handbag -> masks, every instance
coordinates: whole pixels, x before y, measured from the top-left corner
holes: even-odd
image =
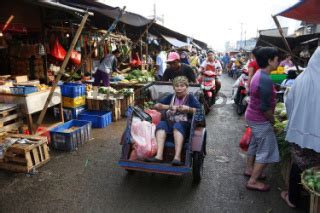
[[[252,135],[252,132],[250,127],[246,127],[246,129],[240,141],[240,147],[243,151],[247,151],[249,146]]]

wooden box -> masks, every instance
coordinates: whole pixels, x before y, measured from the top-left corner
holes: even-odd
[[[121,99],[117,99],[103,100],[87,98],[87,102],[86,102],[88,110],[107,111],[112,111],[112,120],[115,121],[121,119]]]
[[[120,100],[121,104],[121,114],[124,118],[126,115],[127,110],[130,105],[134,105],[135,103],[134,104],[135,99],[134,98],[134,94],[130,95],[132,96],[124,97],[124,98]]]
[[[47,144],[47,138],[45,137],[17,134],[13,135],[9,135],[9,137],[14,138],[19,138],[26,139],[31,142],[25,144],[21,144],[17,143],[10,146],[5,153],[2,162],[0,162],[0,168],[3,169],[15,172],[19,172],[26,173],[30,172],[46,163],[50,160],[49,151]]]

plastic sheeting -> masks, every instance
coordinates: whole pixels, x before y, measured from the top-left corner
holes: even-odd
[[[278,15],[293,19],[305,21],[309,23],[311,23],[320,24],[320,0],[300,0],[300,1],[287,9],[276,15]]]

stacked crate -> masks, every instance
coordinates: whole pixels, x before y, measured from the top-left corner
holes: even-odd
[[[19,134],[13,134],[6,137],[11,138],[17,139],[25,141],[22,143],[15,143],[8,148],[4,154],[3,159],[0,160],[0,169],[3,169],[15,172],[22,172],[26,173],[31,172],[35,169],[47,163],[50,159],[49,153],[49,149],[47,145],[47,137],[34,136]]]
[[[63,102],[63,109],[66,120],[78,119],[77,118],[77,117],[83,110],[84,112],[86,102],[84,101],[86,100],[85,96],[86,90],[85,85],[81,84],[73,83],[66,83],[62,85],[61,86],[61,90]],[[54,111],[55,116],[57,116],[61,113],[59,108],[55,108]]]

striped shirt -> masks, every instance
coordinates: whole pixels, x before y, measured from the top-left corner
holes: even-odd
[[[251,81],[250,88],[250,101],[246,111],[245,116],[246,120],[256,122],[265,122],[269,120],[264,116],[264,112],[270,110],[274,111],[276,103],[276,91],[272,81],[267,73],[263,71],[260,68],[253,77]]]

